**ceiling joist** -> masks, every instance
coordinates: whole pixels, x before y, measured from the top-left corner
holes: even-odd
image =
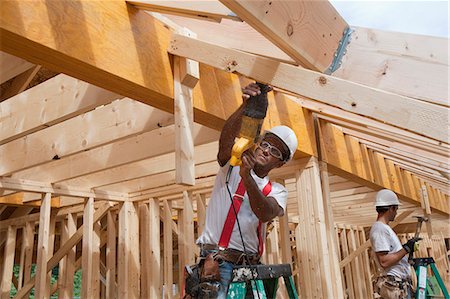
[[[147,105],[126,98],[117,101],[64,122],[33,133],[0,146],[0,175],[6,175],[19,170],[24,169],[82,151],[126,137],[155,129],[162,126],[173,124],[173,115],[165,113]],[[140,114],[139,119],[133,116]]]
[[[88,176],[91,174],[105,172],[116,167],[128,164],[169,153],[174,151],[175,145],[175,127],[171,125],[130,137],[108,144],[75,154],[59,160],[55,160],[39,166],[16,172],[11,176],[14,178],[21,178],[31,180],[39,180],[54,183],[60,182],[74,178]],[[219,132],[208,128],[195,125],[193,134],[194,144],[199,145],[217,140]],[[165,142],[154,142],[161,139]]]
[[[27,90],[24,92],[0,103],[0,144],[6,143],[10,141],[84,113],[97,107],[112,102],[113,100],[121,98],[119,95],[65,75],[61,74]]]

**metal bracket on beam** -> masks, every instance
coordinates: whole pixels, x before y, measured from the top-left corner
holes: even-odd
[[[342,64],[342,59],[344,55],[345,55],[347,51],[346,49],[348,44],[350,43],[351,35],[354,31],[354,30],[349,27],[347,27],[344,31],[341,39],[339,42],[338,48],[334,54],[333,60],[331,64],[327,70],[323,73],[330,75],[338,69]]]

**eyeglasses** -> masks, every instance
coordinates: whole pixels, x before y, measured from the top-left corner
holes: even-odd
[[[258,147],[264,151],[264,150],[268,149],[270,154],[271,155],[276,158],[283,160],[283,155],[281,151],[276,147],[270,144],[269,142],[265,141],[261,141]]]

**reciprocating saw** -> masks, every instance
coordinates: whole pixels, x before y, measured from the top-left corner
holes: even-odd
[[[254,96],[250,96],[244,108],[241,127],[238,140],[237,140],[232,149],[230,164],[232,166],[237,166],[241,164],[241,157],[244,152],[255,144],[258,140],[263,122],[267,112],[268,101],[267,93],[272,89],[268,86],[261,83],[256,83],[260,88],[261,94]]]

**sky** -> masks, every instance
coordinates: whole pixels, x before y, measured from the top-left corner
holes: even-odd
[[[395,1],[377,0],[373,1],[363,0],[356,1],[338,0],[332,0],[330,1],[340,14],[347,22],[351,26],[367,27],[384,30],[418,34],[445,37],[449,38],[449,1],[421,0],[423,1],[405,1],[407,0]]]

